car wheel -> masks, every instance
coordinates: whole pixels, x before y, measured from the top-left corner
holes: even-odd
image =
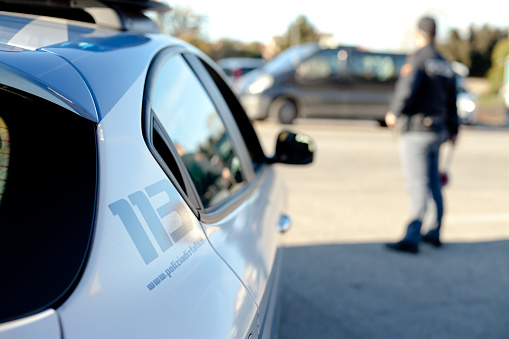
[[[298,114],[298,109],[296,104],[294,101],[287,99],[279,99],[272,104],[271,110],[271,117],[276,120],[283,124],[291,124],[297,118]]]

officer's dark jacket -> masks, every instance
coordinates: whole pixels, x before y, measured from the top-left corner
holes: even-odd
[[[437,129],[438,125],[447,126],[451,134],[458,134],[458,123],[456,101],[456,82],[455,75],[449,63],[438,53],[433,44],[429,44],[416,52],[401,69],[401,73],[397,83],[393,99],[391,103],[390,111],[394,113],[402,123],[402,131],[415,130],[426,130]]]

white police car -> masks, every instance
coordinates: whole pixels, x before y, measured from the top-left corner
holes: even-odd
[[[265,157],[253,128],[217,66],[196,48],[175,39],[158,34],[155,25],[141,14],[145,9],[167,10],[166,5],[152,1],[70,1],[0,0],[0,270],[0,338],[264,338],[274,336],[277,316],[278,272],[280,261],[279,236],[290,224],[284,213],[285,191],[272,163],[278,162],[300,164],[312,162],[314,146],[308,137],[283,131],[279,136],[274,157]]]

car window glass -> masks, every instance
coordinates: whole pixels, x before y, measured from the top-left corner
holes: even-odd
[[[260,144],[256,133],[242,106],[231,89],[217,72],[207,63],[200,59],[200,61],[210,76],[219,91],[222,98],[228,107],[226,114],[231,114],[241,137],[243,140],[247,149],[247,155],[250,159],[252,164],[252,168],[255,173],[262,169],[266,159]]]
[[[383,82],[394,81],[397,77],[400,69],[404,61],[404,56],[385,54],[366,53],[360,52],[358,53],[354,53],[351,59],[351,69],[352,75],[363,80]]]
[[[324,50],[300,64],[297,68],[296,76],[297,80],[310,81],[325,79],[344,74],[346,70],[346,51]]]
[[[97,177],[96,124],[62,107],[45,100],[6,86],[0,86],[0,100],[2,104],[0,111],[0,265],[3,279],[0,279],[0,323],[25,316],[60,303],[72,291],[79,276],[88,252],[95,219]]]
[[[306,44],[301,45],[289,48],[283,52],[278,55],[272,60],[263,67],[268,73],[273,73],[287,71],[293,69],[303,60],[304,60],[317,51],[318,46],[314,44],[306,45]]]
[[[214,105],[204,88],[186,62],[181,56],[174,56],[164,63],[157,77],[152,100],[152,109],[170,138],[187,169],[205,209],[226,199],[231,193],[241,187],[244,182],[240,161],[233,148],[231,140],[227,133],[225,126]]]

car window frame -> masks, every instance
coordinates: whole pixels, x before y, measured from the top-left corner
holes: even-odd
[[[254,167],[255,176],[259,171],[268,160],[263,150],[256,132],[242,105],[234,92],[228,83],[229,82],[220,67],[211,61],[208,62],[201,58],[199,58],[200,61],[204,66],[219,92],[221,97],[225,102],[228,108],[229,113],[233,118],[239,130],[250,155],[251,161]]]
[[[202,84],[204,88],[217,110],[219,115],[224,123],[227,133],[232,141],[232,146],[236,151],[240,161],[244,170],[243,174],[245,177],[246,183],[253,182],[255,175],[255,173],[252,162],[249,156],[249,152],[244,139],[229,107],[222,95],[216,84],[203,64],[203,61],[194,54],[187,53],[183,54],[184,58],[189,63],[190,67],[195,73],[198,79]]]
[[[248,150],[239,128],[226,102],[216,84],[203,64],[203,59],[184,47],[169,47],[160,51],[153,59],[148,69],[143,97],[142,120],[142,128],[145,141],[150,151],[184,200],[199,220],[209,223],[217,222],[225,217],[244,202],[259,185],[265,175],[265,166],[255,173],[254,166],[249,155]],[[178,153],[170,137],[166,132],[151,108],[154,89],[159,72],[167,60],[176,56],[181,56],[194,74],[211,100],[225,126],[226,133],[230,139],[234,150],[240,161],[245,184],[216,205],[204,208],[194,183],[182,159]],[[154,130],[162,138],[174,164],[168,164],[166,160],[154,146]],[[177,176],[182,177],[180,182]]]
[[[145,142],[149,150],[186,203],[198,219],[200,216],[199,210],[203,210],[203,206],[190,177],[189,174],[180,158],[176,149],[159,120],[152,110],[152,99],[157,77],[166,60],[176,55],[184,53],[186,49],[179,47],[169,47],[159,52],[152,60],[148,68],[143,96],[142,119],[142,131]],[[169,159],[175,164],[168,164],[163,155],[159,152],[154,144],[154,130],[158,133],[166,147],[172,159]],[[181,178],[176,178],[178,174]]]

